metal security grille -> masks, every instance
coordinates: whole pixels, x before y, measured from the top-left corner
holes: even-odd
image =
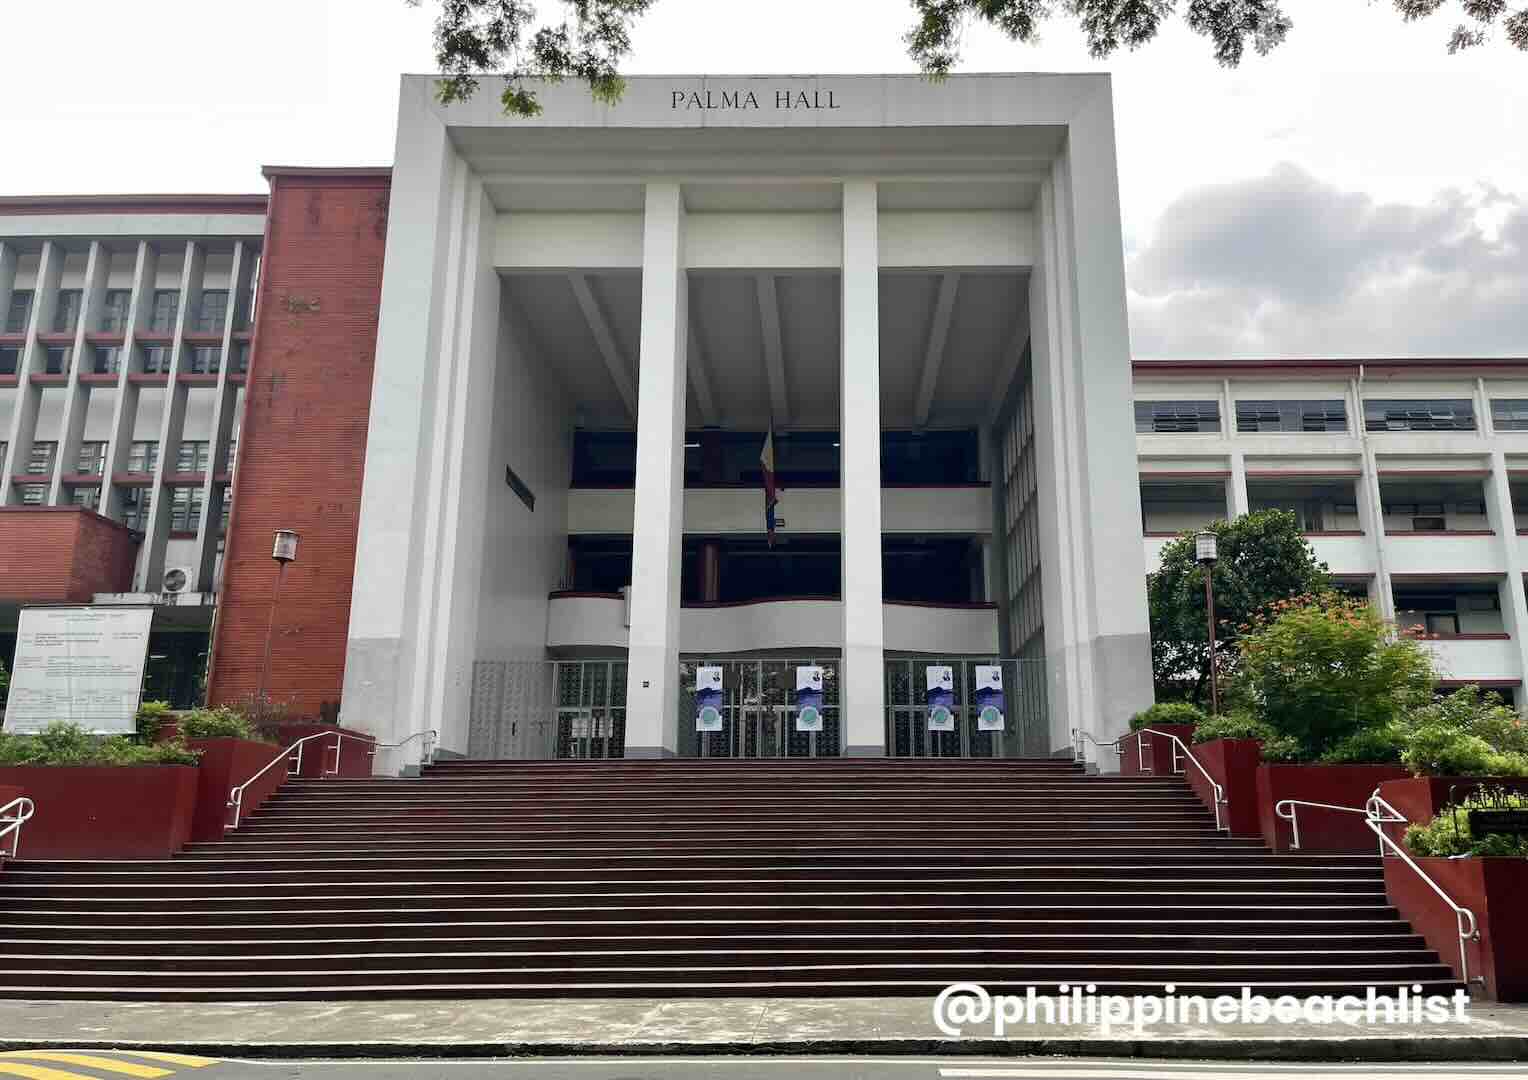
[[[694,660],[681,660],[679,752],[683,757],[732,758],[830,757],[842,755],[842,728],[839,705],[840,661],[836,658]],[[695,731],[695,694],[696,668],[703,666],[720,666],[723,672],[723,731],[702,733]],[[797,732],[795,703],[796,667],[813,665],[824,668],[822,732]]]
[[[1050,753],[1046,682],[1046,662],[1042,659],[1010,659],[955,657],[887,660],[886,665],[887,755],[898,757],[1045,757]],[[993,664],[1002,667],[1005,696],[1005,732],[979,732],[975,706],[976,666]],[[954,669],[954,732],[927,730],[926,667],[948,665]]]
[[[613,660],[556,662],[556,729],[555,758],[619,758],[624,756],[627,661]]]
[[[623,658],[576,661],[476,661],[473,670],[468,756],[477,760],[622,757],[624,753],[627,661]]]

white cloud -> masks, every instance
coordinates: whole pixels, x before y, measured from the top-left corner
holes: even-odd
[[[1128,260],[1133,347],[1136,357],[1180,357],[1286,355],[1526,355],[1528,345],[1528,201],[1489,187],[1444,190],[1422,203],[1381,202],[1364,193],[1339,189],[1288,163],[1254,179],[1194,188],[1170,205],[1159,218],[1151,239]]]

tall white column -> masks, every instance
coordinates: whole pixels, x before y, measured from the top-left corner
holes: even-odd
[[[1500,597],[1504,628],[1512,637],[1519,660],[1519,676],[1528,678],[1528,600],[1525,596],[1524,571],[1516,528],[1516,519],[1510,487],[1510,479],[1504,450],[1494,450],[1491,454],[1491,472],[1485,483],[1488,519],[1503,550],[1503,564],[1507,571]]]
[[[855,180],[844,183],[841,327],[841,458],[843,651],[839,694],[844,753],[849,756],[885,756],[884,657],[880,450],[878,192],[874,181]]]
[[[678,749],[680,580],[683,497],[683,452],[687,377],[688,291],[683,262],[684,207],[678,183],[666,181],[647,184],[644,219],[637,447],[625,751],[627,757],[670,757]]]
[[[7,441],[6,462],[0,476],[0,503],[9,505],[20,504],[22,495],[11,482],[12,475],[25,473],[35,438],[43,390],[31,383],[31,374],[43,371],[46,351],[37,336],[51,330],[66,252],[58,242],[49,240],[43,243],[34,290],[33,302],[18,369],[18,383]],[[45,485],[49,477],[41,476],[37,480]]]
[[[1248,495],[1245,462],[1245,454],[1241,451],[1232,451],[1229,455],[1230,474],[1227,479],[1227,502],[1228,520],[1234,520],[1249,513],[1250,504]]]

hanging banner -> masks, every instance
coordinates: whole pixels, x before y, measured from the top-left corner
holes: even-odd
[[[801,732],[819,732],[823,730],[823,668],[819,666],[801,666],[796,668],[796,731]]]
[[[951,666],[927,666],[926,671],[926,690],[927,722],[929,731],[955,731],[953,708],[954,701],[953,686],[953,670]]]
[[[723,676],[721,666],[701,666],[696,669],[696,732],[719,732],[723,730],[722,704],[723,696]]]
[[[977,712],[977,727],[979,731],[991,731],[1000,732],[1005,730],[1005,702],[1001,667],[996,665],[977,665],[975,669],[975,701]]]

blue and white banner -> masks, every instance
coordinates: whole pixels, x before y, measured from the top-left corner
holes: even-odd
[[[723,679],[721,666],[700,666],[696,672],[696,732],[719,732],[723,730],[722,702],[723,698]]]
[[[975,703],[977,711],[977,730],[982,731],[995,731],[1000,732],[1005,730],[1005,700],[1001,667],[996,665],[977,665],[975,669]]]
[[[801,732],[819,732],[823,730],[823,668],[819,666],[801,666],[796,668],[796,731]]]
[[[954,717],[953,670],[951,666],[927,666],[926,671],[926,696],[928,731],[955,731]]]

